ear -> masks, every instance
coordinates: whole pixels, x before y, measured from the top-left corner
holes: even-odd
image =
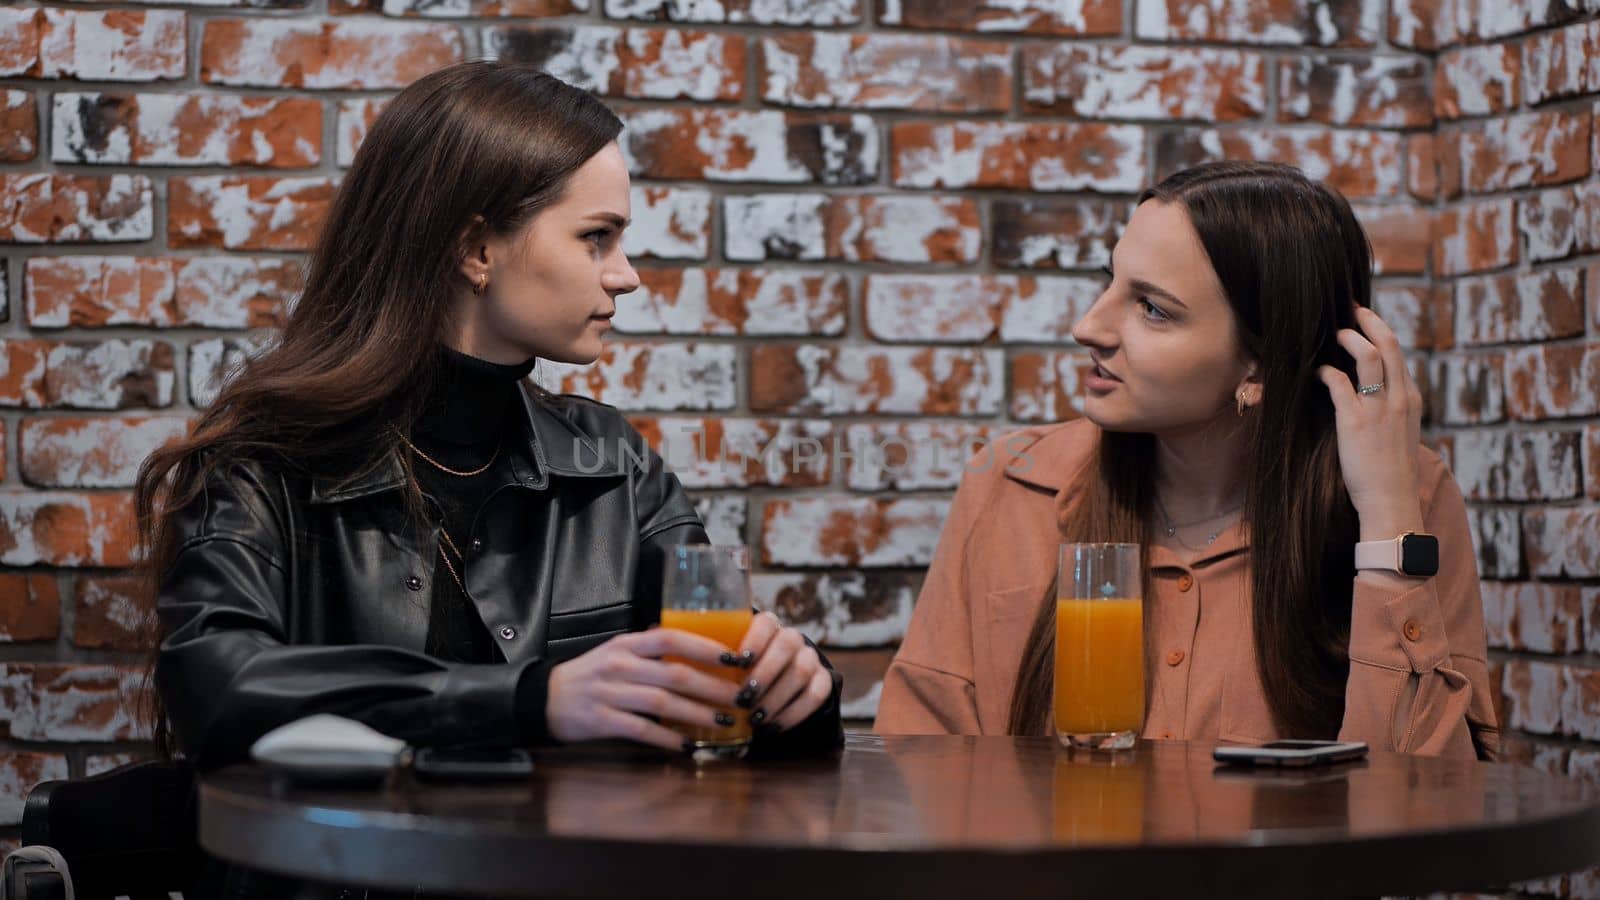
[[[1234,394],[1236,399],[1242,397],[1245,406],[1252,407],[1260,405],[1263,395],[1264,387],[1260,375],[1258,366],[1254,363],[1250,363],[1244,376],[1236,387]]]
[[[458,240],[458,271],[469,284],[475,284],[485,275],[491,272],[494,261],[494,251],[490,245],[488,229],[482,217],[475,215]]]

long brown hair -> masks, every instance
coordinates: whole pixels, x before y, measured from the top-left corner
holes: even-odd
[[[137,478],[136,504],[145,578],[150,646],[158,647],[162,629],[154,613],[156,593],[181,541],[173,526],[174,514],[196,498],[213,472],[246,459],[266,460],[289,471],[350,478],[396,455],[407,469],[406,507],[417,516],[422,504],[394,430],[408,434],[439,364],[438,342],[448,326],[452,301],[465,285],[458,269],[472,241],[487,234],[510,235],[525,226],[541,210],[559,200],[573,172],[618,136],[622,123],[601,101],[532,67],[476,60],[427,74],[394,97],[374,122],[345,175],[310,259],[304,287],[277,339],[226,383],[187,439],[161,448],[145,461]],[[163,710],[146,677],[146,715],[161,753],[173,751]]]
[[[1244,485],[1243,519],[1251,538],[1252,627],[1260,680],[1279,727],[1290,736],[1332,738],[1343,718],[1357,521],[1339,467],[1333,405],[1316,373],[1319,365],[1332,364],[1353,376],[1354,364],[1335,342],[1339,328],[1355,328],[1353,304],[1371,306],[1371,246],[1345,199],[1290,167],[1267,163],[1223,162],[1195,167],[1170,176],[1139,198],[1175,204],[1186,210],[1236,317],[1244,351],[1258,364],[1262,401],[1245,416],[1240,476]],[[1092,461],[1081,471],[1078,498],[1061,521],[1062,540],[1136,542],[1149,548],[1156,442],[1148,434],[1104,432]],[[1015,734],[1038,734],[1046,727],[1054,648],[1054,584],[1036,614],[1018,669],[1008,728]]]

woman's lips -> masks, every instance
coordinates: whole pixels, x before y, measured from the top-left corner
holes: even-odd
[[[1096,363],[1085,377],[1085,387],[1091,391],[1100,392],[1108,392],[1120,384],[1121,380]]]

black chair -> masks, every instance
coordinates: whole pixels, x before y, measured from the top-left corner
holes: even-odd
[[[196,787],[192,769],[181,763],[145,762],[132,764],[87,779],[45,782],[30,790],[24,806],[21,844],[51,846],[66,860],[77,900],[112,900],[116,898],[168,900],[174,891],[191,900],[212,896],[201,880],[207,867],[197,842]],[[48,900],[64,896],[64,883],[44,865],[21,863],[7,888],[8,900]]]

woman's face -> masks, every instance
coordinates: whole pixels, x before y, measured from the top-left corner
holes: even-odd
[[[1178,205],[1152,200],[1139,204],[1113,253],[1112,282],[1073,329],[1074,340],[1088,348],[1095,367],[1085,381],[1084,411],[1087,418],[1108,431],[1174,434],[1200,429],[1224,412],[1232,416],[1237,392],[1253,369],[1241,351],[1232,309],[1186,212]],[[1250,383],[1244,396],[1251,405],[1259,401],[1259,388]]]
[[[514,234],[488,237],[462,264],[469,285],[486,273],[489,285],[481,298],[464,288],[458,302],[458,350],[495,362],[517,364],[534,357],[555,362],[589,364],[601,356],[601,340],[616,310],[616,298],[638,288],[639,278],[622,251],[622,233],[630,219],[630,179],[619,147],[611,142],[574,172],[561,199],[537,213],[531,222]]]

